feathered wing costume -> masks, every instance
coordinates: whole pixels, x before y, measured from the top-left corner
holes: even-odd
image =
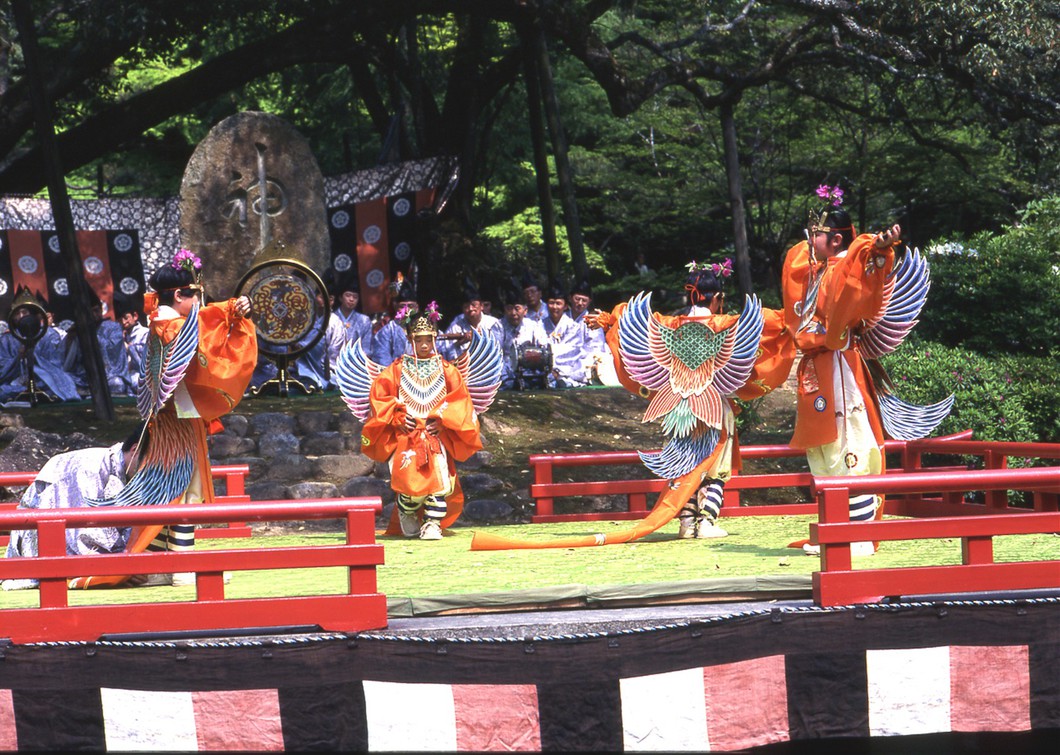
[[[396,454],[408,454],[411,463],[406,467],[407,474],[415,481],[414,469],[421,468],[429,475],[428,457],[438,452],[438,443],[445,448],[453,490],[446,498],[446,516],[440,521],[443,528],[450,526],[462,512],[464,499],[453,461],[463,461],[482,447],[477,417],[489,409],[499,388],[502,366],[502,354],[494,339],[474,332],[468,350],[452,365],[438,356],[422,360],[404,356],[385,368],[365,355],[360,342],[352,342],[341,351],[334,367],[334,375],[344,402],[355,417],[363,423],[362,446],[366,455],[378,461],[386,461]],[[440,416],[441,428],[438,438],[428,436],[421,421],[415,431],[407,434],[402,428],[405,415],[422,420],[434,415]],[[401,534],[396,506],[385,534]],[[392,474],[394,488],[405,483]],[[373,399],[373,387],[379,389]]]
[[[911,404],[895,396],[893,384],[877,360],[898,348],[918,321],[917,318],[925,303],[930,286],[930,271],[926,260],[915,247],[897,263],[885,286],[883,303],[878,313],[857,335],[859,348],[873,378],[879,404],[882,424],[887,436],[897,440],[912,440],[927,437],[949,415],[955,398],[954,394],[934,404],[923,406]]]
[[[243,397],[257,361],[256,332],[252,321],[237,314],[234,299],[201,307],[197,303],[186,318],[153,319],[140,374],[137,406],[150,437],[148,447],[135,474],[117,494],[109,499],[87,501],[94,506],[132,506],[183,503],[187,497],[208,503],[214,500],[206,427],[235,407]],[[162,529],[161,525],[134,529],[126,552],[141,553]],[[128,577],[84,577],[71,581],[71,587],[90,587],[119,584]],[[156,310],[153,298],[144,302],[150,317]]]
[[[882,448],[885,438],[912,440],[929,436],[950,413],[954,400],[953,394],[934,404],[919,407],[899,398],[879,358],[896,350],[916,324],[931,286],[928,262],[915,248],[893,262],[893,250],[875,250],[875,237],[865,234],[854,239],[845,258],[832,269],[829,263],[814,265],[805,242],[793,247],[785,263],[785,298],[788,322],[797,345],[804,353],[798,369],[798,416],[791,446],[808,450],[834,441],[837,432],[832,412],[819,409],[842,399],[834,392],[833,357],[838,356],[850,370],[865,406],[866,418],[881,449],[881,473],[886,466]],[[881,282],[874,280],[874,274],[860,274],[859,265],[884,276]],[[876,519],[883,517],[884,505],[878,505],[875,512]],[[800,540],[789,545],[797,547],[808,541]]]
[[[634,295],[617,316],[617,340],[610,338],[623,385],[650,400],[642,421],[660,421],[667,441],[659,452],[639,452],[648,470],[670,481],[647,517],[630,529],[611,533],[541,542],[516,541],[476,532],[471,550],[496,550],[514,548],[559,548],[624,543],[643,537],[669,522],[696,491],[716,456],[725,446],[725,403],[747,382],[752,373],[763,325],[761,306],[756,296],[747,296],[741,316],[714,315],[709,318],[668,317],[652,312],[649,292]]]

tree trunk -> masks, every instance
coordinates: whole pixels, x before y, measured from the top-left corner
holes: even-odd
[[[84,278],[66,186],[55,138],[51,109],[43,87],[43,79],[39,70],[34,22],[28,0],[13,0],[12,9],[20,39],[35,113],[37,135],[41,147],[53,217],[70,290],[74,303],[74,313],[77,335],[96,414],[101,420],[114,421],[115,415],[112,400],[106,380],[104,367],[95,331],[91,326],[88,286]]]
[[[547,121],[553,145],[553,152],[557,169],[557,175],[564,212],[564,217],[575,280],[588,280],[589,274],[568,155],[568,147],[560,116],[545,36],[540,27],[535,27],[533,35],[536,48],[539,72]],[[555,263],[558,275],[558,258]],[[550,274],[552,269],[550,261]]]
[[[735,104],[727,99],[719,108],[723,136],[725,164],[733,224],[735,258],[735,268],[741,292],[745,297],[753,292],[745,208],[743,196],[735,122],[733,108]]]
[[[558,244],[556,236],[556,221],[551,192],[550,177],[543,124],[541,80],[536,51],[536,38],[538,33],[535,29],[524,40],[525,55],[524,62],[524,78],[526,85],[528,108],[528,116],[531,135],[542,232],[545,250],[546,268],[548,283],[558,282]]]

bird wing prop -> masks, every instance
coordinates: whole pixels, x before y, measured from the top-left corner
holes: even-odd
[[[165,345],[153,331],[149,337],[142,365],[136,405],[144,420],[151,420],[168,401],[183,378],[198,349],[199,338],[198,313],[199,305],[196,300],[193,310],[187,317],[176,337]]]
[[[113,497],[105,499],[86,499],[90,506],[135,506],[167,504],[182,496],[189,486],[194,472],[194,450],[200,442],[196,438],[196,428],[192,421],[176,417],[175,413],[165,412],[155,416],[150,425],[150,441],[140,467],[129,482]]]
[[[343,400],[353,415],[362,422],[369,416],[371,409],[369,397],[372,384],[382,367],[367,357],[359,340],[348,344],[341,350],[333,371]]]
[[[707,323],[691,320],[672,327],[663,324],[650,310],[650,294],[641,293],[631,299],[619,321],[619,353],[627,372],[633,380],[654,393],[642,421],[648,422],[660,419],[668,442],[660,452],[639,454],[647,468],[660,477],[674,479],[692,470],[714,451],[723,425],[725,400],[743,386],[751,374],[761,335],[763,320],[757,297],[747,297],[743,313],[734,325],[716,333]]]
[[[859,335],[859,346],[863,356],[870,359],[875,359],[892,352],[902,343],[911,329],[916,325],[918,316],[925,302],[930,286],[930,270],[926,260],[915,247],[901,259],[894,269],[885,287],[883,302],[877,315],[869,321]]]
[[[115,496],[104,499],[86,499],[91,506],[133,506],[166,504],[183,495],[189,486],[195,465],[194,451],[199,443],[195,436],[195,428],[190,421],[178,419],[174,414],[161,412],[184,377],[198,350],[199,339],[198,302],[196,302],[174,339],[165,345],[154,331],[149,336],[142,365],[137,400],[138,411],[145,420],[144,429],[150,432],[150,441],[136,473]]]
[[[492,337],[479,335],[477,331],[472,330],[472,338],[468,349],[457,359],[456,364],[467,386],[476,413],[481,414],[487,411],[493,401],[500,386],[503,362],[503,356],[500,348]]]

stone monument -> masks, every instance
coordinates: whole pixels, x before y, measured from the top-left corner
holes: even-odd
[[[330,241],[327,226],[323,177],[306,140],[287,121],[267,113],[250,111],[234,114],[213,127],[194,152],[184,172],[180,194],[180,244],[200,254],[206,266],[205,282],[211,300],[232,297],[240,280],[254,264],[260,253],[275,242],[282,244],[285,256],[299,260],[320,276],[330,264]]]

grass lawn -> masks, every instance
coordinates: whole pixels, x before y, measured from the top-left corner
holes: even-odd
[[[722,517],[721,523],[730,534],[722,540],[677,540],[677,521],[633,543],[598,547],[497,551],[470,551],[473,532],[484,529],[505,537],[536,540],[594,534],[629,527],[629,522],[592,522],[471,527],[460,526],[449,530],[440,542],[379,536],[386,562],[377,569],[378,590],[390,599],[421,598],[540,589],[566,585],[605,586],[696,581],[716,578],[808,575],[819,568],[819,560],[786,545],[807,536],[811,516]],[[225,596],[235,598],[344,593],[346,588],[342,568],[234,572]],[[854,568],[899,567],[961,563],[960,539],[885,542],[874,556],[854,558]],[[70,605],[194,600],[193,587],[150,587],[70,592]],[[198,539],[198,549],[254,548],[337,543],[344,537],[338,532],[305,531],[294,534],[256,534],[251,538]],[[996,562],[1028,560],[1060,560],[1060,535],[1000,536],[993,541]],[[37,606],[37,590],[0,593],[0,609]]]

